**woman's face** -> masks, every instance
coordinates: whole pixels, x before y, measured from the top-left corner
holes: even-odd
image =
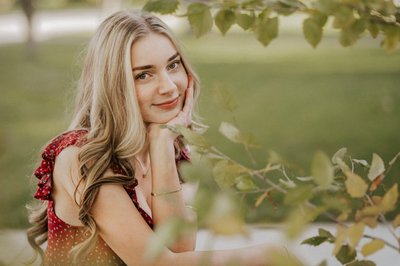
[[[166,123],[178,115],[183,106],[185,93],[188,84],[188,80],[186,71],[183,65],[179,54],[169,39],[163,35],[150,33],[133,44],[131,50],[131,62],[137,97],[143,119],[145,123]]]

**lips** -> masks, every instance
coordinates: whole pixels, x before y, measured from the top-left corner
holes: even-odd
[[[167,110],[175,108],[179,102],[179,96],[174,99],[160,103],[161,104],[152,104],[155,106],[162,109]]]

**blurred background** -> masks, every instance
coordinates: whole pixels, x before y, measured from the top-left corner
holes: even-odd
[[[206,135],[210,142],[227,154],[245,164],[251,163],[242,146],[229,142],[217,132],[221,121],[236,121],[241,131],[253,134],[260,147],[252,151],[259,167],[264,166],[272,149],[299,171],[298,175],[306,176],[310,174],[310,162],[315,151],[323,150],[330,156],[341,147],[347,147],[353,158],[371,160],[373,152],[377,153],[387,162],[400,151],[399,133],[400,129],[400,52],[388,53],[380,47],[380,40],[365,36],[351,48],[342,48],[338,42],[338,34],[335,30],[327,28],[321,44],[315,50],[308,45],[302,35],[302,16],[294,16],[281,20],[279,37],[265,48],[248,32],[244,32],[234,26],[224,38],[217,30],[197,40],[191,33],[186,19],[169,16],[160,16],[179,37],[188,56],[201,78],[202,90],[198,108],[204,123],[210,126]],[[65,130],[69,122],[76,81],[79,75],[86,45],[92,33],[103,18],[114,11],[125,8],[140,9],[145,1],[51,0],[36,0],[31,7],[26,1],[0,0],[0,214],[0,229],[22,229],[28,226],[25,205],[32,200],[37,180],[31,176],[39,162],[41,149],[52,137]],[[279,221],[284,210],[271,207],[267,200],[256,212],[247,214],[249,221]],[[223,88],[237,99],[238,107],[233,114],[223,110],[214,102],[213,91],[217,88]],[[388,184],[398,180],[400,169],[397,164],[387,178]]]

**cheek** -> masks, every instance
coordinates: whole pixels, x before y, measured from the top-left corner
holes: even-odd
[[[183,92],[187,89],[188,85],[188,78],[186,73],[183,69],[183,71],[179,73],[179,76],[176,83],[178,84],[178,88],[179,88],[181,92]]]

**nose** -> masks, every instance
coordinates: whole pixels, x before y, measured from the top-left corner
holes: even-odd
[[[177,91],[177,87],[173,80],[171,78],[169,74],[170,73],[164,72],[160,75],[158,90],[160,94],[172,94],[176,89]]]

